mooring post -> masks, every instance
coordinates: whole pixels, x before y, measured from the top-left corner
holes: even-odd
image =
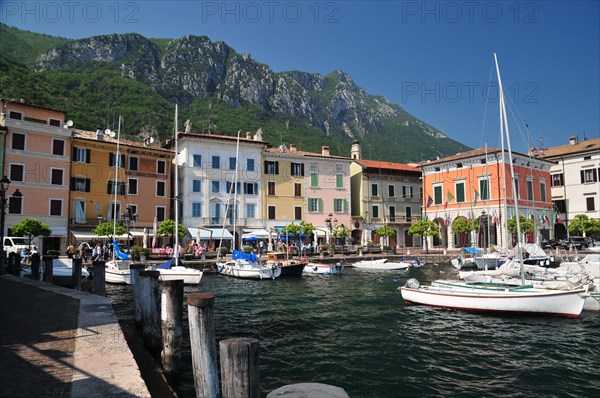
[[[188,318],[190,333],[190,343],[192,355],[192,362],[196,397],[201,398],[214,398],[219,396],[219,389],[214,320],[213,311],[215,296],[209,293],[196,293],[189,295],[187,300],[188,306]]]
[[[141,263],[132,263],[130,266],[130,278],[132,286],[133,301],[134,307],[135,320],[135,324],[138,329],[141,329],[142,325],[142,318],[141,295],[141,286],[139,272],[145,269],[145,265]]]
[[[43,281],[49,283],[53,283],[53,260],[52,256],[44,256],[44,270]]]
[[[183,280],[174,280],[161,282],[161,315],[162,337],[162,351],[161,355],[163,370],[167,373],[178,373],[181,369],[181,349],[183,337],[183,293],[184,285]]]
[[[80,258],[76,258],[72,260],[72,278],[73,288],[78,291],[81,291],[81,286],[82,264],[82,259]]]
[[[38,255],[33,255],[30,257],[31,265],[31,278],[34,280],[40,280],[40,256]]]
[[[139,271],[139,279],[142,290],[140,296],[142,311],[142,335],[147,348],[155,352],[160,352],[162,345],[162,336],[160,310],[159,277],[160,271]]]
[[[220,341],[220,351],[221,385],[223,398],[260,398],[259,352],[259,340],[252,338],[232,338]]]
[[[102,296],[106,296],[105,281],[105,263],[102,259],[97,261],[93,261],[93,288],[94,294]]]

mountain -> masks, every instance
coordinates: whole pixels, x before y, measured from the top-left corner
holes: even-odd
[[[172,131],[173,103],[179,103],[181,118],[193,121],[193,132],[211,132],[226,134],[263,129],[265,139],[275,146],[283,142],[298,144],[301,149],[319,152],[321,145],[330,145],[333,154],[348,156],[351,141],[358,139],[369,152],[365,152],[365,157],[402,162],[423,160],[424,156],[446,156],[469,148],[449,138],[440,131],[410,115],[399,106],[391,103],[384,97],[371,95],[354,83],[350,75],[342,71],[335,71],[327,75],[297,71],[276,73],[247,54],[240,54],[223,42],[212,42],[208,37],[186,36],[176,40],[146,38],[138,34],[114,34],[75,40],[66,40],[47,37],[46,45],[38,45],[38,54],[33,62],[32,49],[27,56],[13,51],[6,53],[10,60],[29,66],[28,76],[39,79],[48,84],[48,94],[73,98],[73,103],[62,107],[80,128],[94,129],[112,123],[120,113],[129,121],[128,135],[156,131],[160,138],[166,138]],[[17,87],[2,82],[0,92],[20,97]],[[10,28],[12,37],[23,42],[18,30]],[[31,33],[21,33],[32,43]],[[4,45],[0,49],[5,54]]]

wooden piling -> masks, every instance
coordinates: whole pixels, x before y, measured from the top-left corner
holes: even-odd
[[[181,369],[181,349],[183,338],[183,293],[184,285],[183,280],[174,280],[161,282],[161,315],[162,337],[162,351],[161,355],[163,370],[167,373],[178,373]]]
[[[76,291],[81,291],[81,286],[82,264],[82,260],[81,258],[77,258],[72,260],[72,279],[73,289],[78,290]]]
[[[145,265],[141,263],[132,263],[130,266],[130,278],[132,286],[133,299],[135,320],[136,327],[141,331],[142,323],[141,290],[141,288],[139,272],[145,270]]]
[[[94,294],[102,296],[106,296],[105,281],[105,263],[103,260],[93,261],[93,288]]]
[[[40,280],[40,256],[38,255],[32,255],[31,258],[31,278],[34,280]]]
[[[197,293],[189,295],[187,300],[188,306],[188,318],[190,333],[190,342],[192,357],[192,362],[196,397],[201,398],[213,398],[219,396],[219,386],[217,366],[215,331],[213,311],[215,296],[209,293]]]
[[[49,283],[53,283],[53,258],[50,256],[44,256],[44,268],[43,281]]]
[[[220,341],[220,353],[221,385],[223,398],[260,398],[259,352],[259,340],[251,338],[233,338]]]
[[[145,343],[148,349],[154,352],[160,352],[162,345],[162,336],[160,310],[161,310],[159,288],[159,271],[139,271],[139,280],[141,285],[140,304],[142,308],[142,335]]]

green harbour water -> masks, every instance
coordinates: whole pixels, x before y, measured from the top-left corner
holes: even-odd
[[[352,397],[592,397],[600,394],[600,312],[585,312],[578,318],[566,318],[535,316],[497,316],[405,304],[397,288],[413,276],[423,283],[435,279],[455,277],[456,271],[449,265],[428,265],[406,271],[365,271],[346,267],[343,275],[282,278],[275,280],[246,280],[205,273],[199,286],[185,286],[185,294],[200,292],[215,294],[214,316],[217,340],[235,337],[251,337],[260,340],[260,371],[262,396],[283,385],[304,382],[318,382],[342,387]],[[180,397],[194,397],[187,320],[184,332],[184,369],[174,386]],[[116,312],[122,314],[132,310],[130,286],[110,286],[108,293]]]

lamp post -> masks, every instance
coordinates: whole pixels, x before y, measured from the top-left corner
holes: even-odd
[[[337,219],[332,219],[333,215],[332,213],[329,213],[328,218],[325,219],[325,223],[328,229],[329,233],[329,243],[328,241],[329,246],[330,256],[333,256],[334,252],[333,235],[333,229],[337,227]]]
[[[480,228],[482,232],[482,247],[487,248],[489,244],[488,225],[488,217],[485,211],[486,210],[483,210],[480,219]]]
[[[7,206],[6,193],[11,182],[5,175],[0,182],[0,189],[1,193],[0,200],[0,243],[1,241],[0,250],[0,276],[6,273],[5,263],[6,255],[4,251],[4,238],[5,218]],[[24,195],[17,189],[16,190],[11,197],[16,198],[20,198]]]

